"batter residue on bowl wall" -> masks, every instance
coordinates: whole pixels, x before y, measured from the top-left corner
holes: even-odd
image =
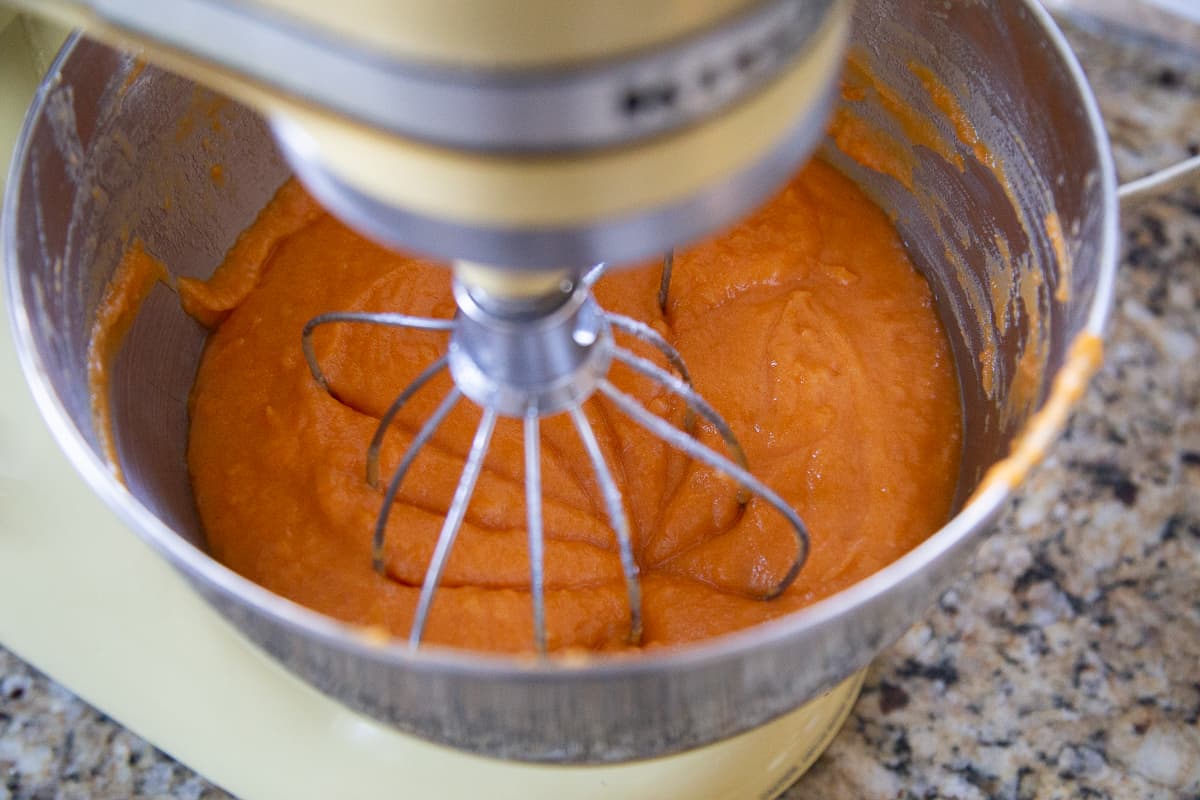
[[[796,584],[777,601],[753,599],[777,582],[794,558],[794,539],[785,522],[757,499],[741,509],[732,483],[680,456],[598,398],[584,406],[626,499],[644,591],[645,643],[652,646],[705,638],[787,613],[858,581],[911,549],[947,519],[955,486],[960,448],[959,396],[949,348],[925,280],[914,270],[890,221],[840,174],[818,161],[805,169],[765,207],[731,231],[677,255],[671,305],[664,317],[656,305],[658,265],[617,271],[595,289],[602,306],[651,323],[683,353],[698,389],[727,417],[745,447],[751,468],[802,513],[812,532],[812,555]],[[370,326],[332,326],[317,335],[316,348],[337,400],[315,385],[300,351],[300,331],[308,318],[329,310],[387,310],[446,317],[453,313],[449,271],[442,265],[382,250],[326,215],[295,183],[288,183],[244,234],[209,282],[179,281],[188,312],[214,327],[194,387],[189,457],[195,496],[213,556],[249,578],[312,609],[352,622],[406,635],[424,572],[479,415],[469,402],[460,403],[416,462],[390,520],[384,578],[371,569],[370,535],[383,495],[364,481],[366,448],[380,416],[400,389],[446,349],[445,334],[404,332]],[[488,650],[532,648],[519,423],[502,421],[425,630],[427,641]],[[606,649],[625,646],[629,616],[617,549],[589,463],[567,419],[549,419],[543,427],[549,646]],[[446,378],[425,388],[402,412],[382,451],[385,476],[450,386]],[[612,380],[673,421],[682,419],[682,405],[618,366]],[[631,341],[621,342],[649,358],[657,355]],[[712,430],[699,434],[719,448]]]
[[[89,394],[93,422],[101,447],[114,474],[120,479],[121,472],[112,429],[112,418],[109,407],[108,379],[113,361],[136,317],[141,306],[156,282],[169,280],[167,270],[161,262],[146,253],[141,242],[135,240],[125,252],[120,265],[107,285],[97,309],[90,336],[87,362]]]

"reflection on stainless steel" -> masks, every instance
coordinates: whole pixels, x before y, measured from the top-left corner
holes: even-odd
[[[913,148],[915,197],[892,179],[829,155],[863,185],[896,219],[914,260],[930,279],[960,368],[966,442],[958,514],[929,540],[873,577],[787,618],[678,650],[547,663],[378,643],[253,585],[207,557],[192,504],[185,463],[187,397],[205,335],[164,287],[150,295],[113,369],[113,423],[128,487],[116,483],[102,463],[90,417],[85,361],[90,321],[100,293],[120,254],[125,228],[180,274],[205,277],[287,174],[259,118],[235,104],[222,110],[223,133],[213,138],[230,181],[218,192],[209,178],[201,130],[178,132],[196,91],[191,84],[149,67],[121,94],[134,62],[87,41],[74,41],[43,89],[17,155],[3,230],[18,348],[43,410],[76,467],[133,528],[182,571],[209,601],[281,663],[355,709],[427,738],[499,757],[567,762],[609,762],[676,752],[743,731],[796,707],[861,667],[912,624],[954,574],[1007,495],[1000,485],[965,503],[984,469],[1004,455],[1031,408],[1014,412],[1010,384],[1025,343],[1044,339],[1046,376],[1058,372],[1069,344],[1081,331],[1100,332],[1110,304],[1116,253],[1116,195],[1108,148],[1095,105],[1065,44],[1035,2],[937,4],[936,15],[923,0],[864,0],[857,5],[854,40],[876,74],[888,77],[902,101],[925,114],[936,113],[925,90],[908,72],[910,61],[924,64],[957,95],[985,145],[1003,161],[1012,192],[959,145],[966,166],[961,170],[926,148]],[[1063,300],[1046,293],[1036,316],[1017,303],[1011,314],[994,314],[971,299],[1007,272],[1037,273],[1048,287],[1064,282]],[[49,110],[70,91],[82,164],[68,165]],[[1057,213],[1073,268],[1067,273],[1039,224]],[[988,390],[976,368],[987,343],[995,343],[996,384]],[[1009,257],[996,258],[996,241],[1003,242]]]

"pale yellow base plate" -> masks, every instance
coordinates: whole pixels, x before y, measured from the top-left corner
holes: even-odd
[[[0,311],[0,608],[0,642],[109,715],[227,789],[248,800],[350,797],[529,798],[760,798],[776,796],[811,764],[844,720],[862,684],[859,674],[804,708],[753,732],[691,753],[636,764],[594,768],[529,766],[474,757],[405,736],[345,709],[281,669],[230,627],[89,491],[51,439],[18,369],[6,309]],[[0,35],[0,162],[7,162],[21,111],[32,94],[36,71],[11,23]]]

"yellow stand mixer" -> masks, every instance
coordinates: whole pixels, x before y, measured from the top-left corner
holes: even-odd
[[[528,508],[536,646],[546,654],[542,581],[538,419],[553,414],[570,413],[598,474],[627,575],[631,643],[640,638],[640,595],[622,502],[579,405],[593,392],[601,391],[646,429],[728,476],[784,514],[796,533],[796,557],[776,593],[797,577],[808,548],[807,530],[795,511],[751,474],[729,427],[692,388],[680,356],[647,325],[599,310],[589,291],[607,265],[666,252],[659,301],[667,304],[672,248],[732,222],[764,200],[822,138],[848,33],[848,3],[732,0],[697,4],[527,3],[283,3],[161,2],[29,2],[30,9],[124,45],[265,110],[284,155],[312,192],[343,219],[379,240],[455,260],[456,324],[391,315],[325,314],[309,323],[303,343],[315,380],[326,386],[308,337],[320,324],[366,323],[451,330],[450,349],[424,376],[448,368],[457,386],[443,409],[465,396],[486,410],[428,574],[410,641],[417,647],[442,566],[456,535],[497,414],[525,419]],[[746,737],[737,750],[771,755],[731,796],[763,796],[780,791],[816,757],[849,708],[859,682],[852,678],[836,692]],[[722,434],[729,456],[716,453],[624,395],[603,377],[616,359],[682,396],[692,411]],[[645,796],[661,797],[664,785],[698,784],[660,777],[672,759],[635,766],[570,770],[560,791],[577,797],[607,771],[603,784],[659,787]],[[662,350],[675,375],[613,344],[613,327]],[[378,521],[376,549],[406,467],[443,415],[436,414],[392,479]],[[404,389],[376,436],[371,467],[389,420],[424,381]],[[683,757],[694,774],[701,763],[721,763],[728,784],[730,765],[699,751]],[[614,779],[614,769],[647,774]]]
[[[407,643],[385,643],[291,604],[213,562],[155,496],[115,482],[99,456],[78,398],[76,352],[87,307],[71,305],[81,268],[47,176],[69,171],[55,128],[73,111],[93,131],[101,93],[86,66],[101,62],[116,87],[137,78],[138,65],[84,39],[72,42],[36,100],[8,193],[5,237],[18,347],[43,414],[81,473],[226,618],[289,669],[357,711],[463,750],[552,763],[532,766],[446,751],[411,739],[324,698],[248,647],[191,595],[188,622],[237,677],[241,709],[220,701],[219,675],[192,688],[234,721],[248,720],[255,687],[299,743],[275,780],[224,769],[218,757],[195,766],[246,795],[301,797],[305,776],[347,765],[375,774],[450,796],[773,797],[807,767],[845,716],[869,659],[913,622],[951,577],[1019,477],[980,484],[986,470],[1006,455],[1034,407],[1011,410],[1009,380],[1028,342],[1046,343],[1045,375],[1067,374],[1022,454],[1024,466],[1060,425],[1094,360],[1068,360],[1071,342],[1098,336],[1109,308],[1116,249],[1115,180],[1097,109],[1062,38],[1037,2],[931,4],[918,0],[878,0],[855,11],[854,39],[908,107],[931,116],[938,110],[906,66],[920,62],[950,86],[984,143],[1009,169],[1009,190],[942,124],[961,165],[948,167],[937,152],[906,143],[917,180],[910,187],[826,152],[892,216],[937,295],[961,376],[965,423],[960,512],[928,540],[877,574],[797,614],[693,648],[588,662],[470,656]],[[576,2],[345,2],[333,10],[317,3],[97,0],[24,3],[113,40],[140,43],[154,61],[220,88],[264,110],[286,162],[324,204],[372,237],[453,259],[460,312],[445,362],[463,395],[487,409],[528,420],[570,411],[590,391],[602,391],[612,329],[624,324],[587,303],[598,264],[652,257],[734,220],[764,198],[820,140],[848,30],[849,5],[839,0],[714,0],[694,3]],[[976,312],[996,280],[1010,286],[1035,278],[1040,307],[993,315]],[[715,411],[687,393],[686,369],[667,354],[660,382],[687,398],[701,424],[721,427]],[[30,547],[11,577],[33,597],[38,575],[55,566],[53,548]],[[770,503],[737,461],[736,443],[727,441],[713,464]],[[628,571],[631,639],[638,631],[636,575]],[[2,632],[18,651],[39,639],[29,628]],[[650,433],[686,449],[690,436],[647,423]],[[1053,213],[1066,240],[1052,243],[1038,227]],[[1003,234],[1012,259],[980,257]],[[186,736],[164,737],[158,740],[188,761]],[[66,176],[63,190],[86,205],[87,188]],[[334,764],[313,764],[322,741],[338,753]],[[804,521],[795,520],[797,569],[804,559]],[[528,526],[536,569],[538,524],[534,499]],[[439,537],[442,552],[454,545],[454,513]],[[969,208],[972,226],[947,229],[945,224]],[[89,671],[77,663],[67,684],[84,686]],[[995,376],[981,377],[981,354],[988,348]],[[620,530],[619,498],[610,503],[612,528]],[[436,561],[424,585],[429,597],[437,584]],[[187,712],[215,724],[203,703]],[[668,255],[660,295],[670,292]],[[470,469],[459,492],[469,500]],[[330,317],[309,324],[360,322]],[[71,603],[97,603],[86,591]],[[175,378],[191,380],[194,361]]]

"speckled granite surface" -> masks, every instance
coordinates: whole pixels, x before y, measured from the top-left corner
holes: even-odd
[[[1104,366],[1068,430],[976,556],[973,567],[943,598],[933,613],[875,662],[851,719],[821,761],[786,798],[1200,798],[1200,281],[1200,189],[1199,184],[1131,214],[1123,223],[1125,248]],[[1127,180],[1200,150],[1200,51],[1189,53],[1111,45],[1079,28],[1070,28],[1071,37],[1100,99],[1114,141],[1120,175]]]
[[[1106,362],[1067,433],[981,548],[971,568],[922,623],[876,661],[851,718],[828,752],[785,798],[1200,798],[1200,211],[1200,186],[1146,207],[1123,224],[1126,247]],[[230,797],[0,649],[0,800],[55,798],[226,798]],[[1135,177],[1200,149],[1200,54],[1113,43],[1085,29],[1069,29],[1108,118],[1122,177]]]

